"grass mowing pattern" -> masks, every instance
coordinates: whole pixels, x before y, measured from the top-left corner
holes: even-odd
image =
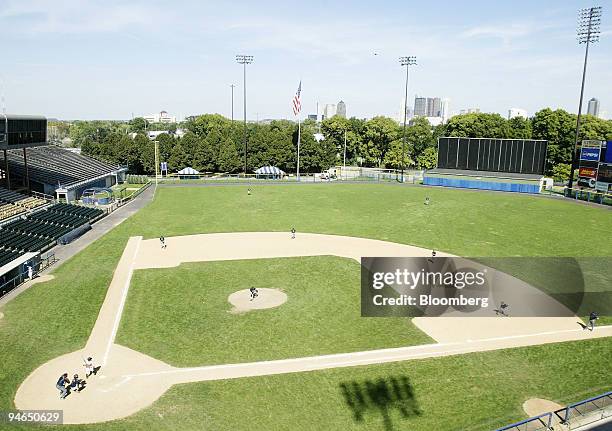
[[[176,366],[183,367],[279,359],[395,347],[434,342],[413,325],[409,318],[392,318],[384,319],[360,317],[360,265],[351,259],[329,256],[307,257],[190,263],[185,263],[176,268],[139,270],[135,272],[118,335],[119,343]],[[279,307],[239,314],[228,313],[232,306],[226,300],[231,293],[251,287],[281,288],[288,296],[288,301]]]
[[[477,256],[521,255],[612,256],[611,219],[608,210],[556,200],[510,194],[369,184],[365,185],[313,185],[255,187],[252,201],[246,201],[245,187],[159,189],[157,200],[57,269],[54,281],[38,284],[2,308],[5,318],[0,320],[0,410],[11,410],[16,388],[34,368],[57,356],[84,346],[128,237],[135,235],[157,236],[209,232],[288,230],[294,224],[299,230],[383,239],[446,250],[455,254]],[[538,396],[565,403],[603,392],[611,374],[610,339],[605,339],[377,366],[199,384],[177,386],[152,407],[126,420],[95,426],[67,428],[134,430],[169,429],[202,429],[201,424],[218,423],[221,429],[239,421],[235,429],[253,429],[264,423],[273,424],[267,429],[350,429],[354,424],[345,418],[334,419],[339,412],[351,418],[339,396],[338,385],[341,381],[401,374],[407,369],[419,375],[432,375],[430,384],[415,393],[423,409],[422,393],[431,393],[430,414],[437,414],[438,427],[415,425],[414,429],[488,429],[524,417],[519,404],[526,398]],[[481,428],[460,425],[498,416],[499,420]],[[425,194],[433,199],[429,208],[422,205]],[[486,364],[489,371],[485,374],[477,365]],[[10,429],[33,429],[27,426]],[[581,229],[568,229],[569,224]]]
[[[598,340],[557,344],[397,363],[221,381],[196,383],[175,386],[151,407],[129,418],[102,425],[73,427],[79,430],[172,430],[176,429],[228,431],[273,430],[301,431],[320,430],[374,431],[382,430],[441,431],[489,431],[526,417],[520,406],[524,401],[533,397],[548,399],[564,404],[612,389],[609,378],[612,366],[606,354],[610,345],[610,340]],[[383,381],[384,390],[378,386],[373,392],[379,396],[378,402],[368,402],[361,421],[355,420],[354,411],[347,403],[340,386],[359,384],[362,394],[369,398],[367,386],[379,385]],[[399,403],[385,400],[392,392],[391,379],[406,377],[411,385],[412,396]],[[408,416],[403,418],[398,407],[407,406]],[[389,421],[385,423],[382,413],[388,411]]]

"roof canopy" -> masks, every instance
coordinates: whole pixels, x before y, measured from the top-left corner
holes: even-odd
[[[178,172],[179,175],[195,175],[199,174],[199,171],[196,170],[191,167],[187,167],[179,171]]]
[[[286,173],[277,167],[273,166],[263,166],[256,170],[255,171],[256,174],[261,175],[283,175]]]

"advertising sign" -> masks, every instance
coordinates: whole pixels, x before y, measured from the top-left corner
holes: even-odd
[[[580,167],[579,170],[579,177],[588,178],[597,178],[597,170],[596,168],[586,167]]]
[[[602,192],[607,193],[609,189],[609,185],[611,184],[605,182],[601,182],[597,181],[595,184],[595,189]]]
[[[612,164],[601,164],[600,163],[597,177],[597,181],[602,182],[608,183],[612,183]]]
[[[604,162],[607,163],[612,163],[612,141],[607,141],[606,148],[606,150],[604,158]]]
[[[589,161],[595,161],[595,162],[599,161],[600,155],[600,148],[594,148],[584,147],[584,145],[581,149],[580,156],[580,160]]]
[[[601,148],[602,141],[596,140],[584,140],[581,145],[583,149],[584,148]]]
[[[167,171],[168,169],[168,167],[167,162],[162,162],[160,163],[161,167],[161,171]]]

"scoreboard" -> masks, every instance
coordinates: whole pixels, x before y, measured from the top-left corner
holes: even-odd
[[[448,137],[439,137],[438,142],[438,168],[447,169],[467,170],[544,175],[547,147],[547,141],[542,140],[476,138]]]

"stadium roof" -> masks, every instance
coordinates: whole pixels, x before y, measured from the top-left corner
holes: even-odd
[[[112,175],[126,169],[119,166],[100,161],[83,155],[77,154],[57,146],[52,145],[27,148],[27,158],[28,170],[30,181],[51,185],[55,187],[71,188],[105,176]],[[7,150],[10,174],[25,177],[23,150]]]

